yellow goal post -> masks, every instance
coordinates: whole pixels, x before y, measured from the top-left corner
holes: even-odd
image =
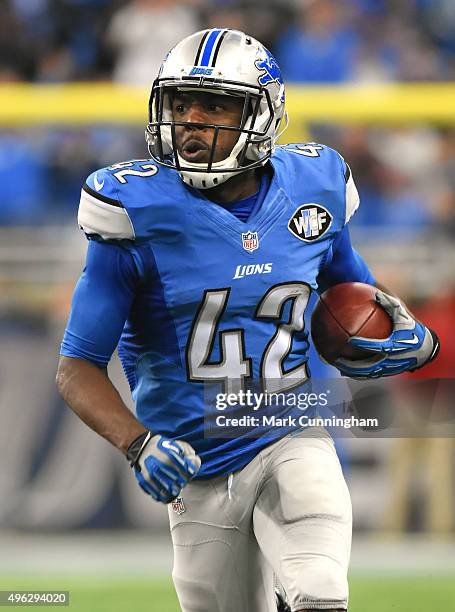
[[[298,141],[305,132],[304,125],[308,122],[362,125],[405,125],[423,123],[442,126],[455,125],[455,83],[412,83],[408,84],[380,84],[329,86],[288,86],[286,107],[290,117],[290,125],[284,138],[288,141]],[[17,128],[47,124],[62,124],[75,126],[95,124],[119,124],[144,125],[147,119],[147,104],[149,93],[146,89],[106,83],[37,84],[19,83],[0,83],[0,128]]]

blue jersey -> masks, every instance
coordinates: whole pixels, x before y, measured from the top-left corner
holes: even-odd
[[[86,266],[74,294],[72,310],[61,348],[62,355],[86,359],[105,368],[118,343],[118,350],[136,405],[137,417],[146,428],[170,438],[188,440],[202,459],[199,479],[233,471],[247,464],[260,450],[284,433],[273,426],[261,436],[239,435],[230,439],[205,436],[204,419],[210,383],[225,393],[238,393],[248,381],[258,381],[269,392],[288,392],[308,380],[308,333],[303,322],[311,291],[345,281],[375,282],[366,265],[351,247],[346,224],[358,205],[358,195],[348,167],[339,154],[328,147],[312,144],[277,147],[269,163],[271,177],[268,188],[246,222],[205,197],[203,192],[187,187],[174,170],[155,165],[150,159],[119,163],[91,174],[82,191],[78,222],[90,239]],[[289,407],[287,411],[301,414],[301,408]]]

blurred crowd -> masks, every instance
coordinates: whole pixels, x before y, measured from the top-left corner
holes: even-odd
[[[316,83],[438,81],[455,81],[455,2],[449,0],[16,0],[3,0],[0,4],[0,82],[24,81],[46,83],[100,80],[150,86],[166,51],[184,36],[204,27],[231,27],[247,31],[267,45],[275,53],[287,83]],[[355,223],[415,235],[435,227],[445,233],[455,234],[454,172],[455,162],[455,131],[448,128],[424,127],[392,129],[310,126],[311,138],[338,148],[350,163],[364,201]],[[2,130],[0,125],[0,179],[3,185],[0,224],[60,223],[74,218],[81,183],[93,169],[124,158],[145,156],[141,130],[102,127]],[[26,172],[27,181],[16,180]]]
[[[286,79],[295,82],[338,82],[366,80],[435,81],[453,79],[455,64],[455,5],[451,0],[135,0],[3,0],[0,6],[0,80],[25,80],[41,82],[112,79],[123,82],[149,84],[156,73],[161,59],[170,47],[187,34],[205,27],[230,27],[247,31],[270,47],[278,57]]]

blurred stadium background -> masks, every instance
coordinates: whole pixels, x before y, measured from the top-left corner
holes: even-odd
[[[85,242],[77,227],[76,214],[80,187],[91,170],[121,160],[147,156],[143,138],[148,90],[165,52],[181,38],[202,27],[221,26],[243,29],[261,40],[275,53],[289,87],[288,106],[291,122],[285,141],[318,141],[336,147],[350,163],[363,203],[352,224],[353,240],[380,280],[411,302],[416,313],[441,334],[443,350],[428,376],[454,379],[455,267],[455,2],[451,0],[184,0],[2,0],[0,7],[0,405],[0,588],[71,589],[73,610],[116,611],[128,606],[163,612],[179,610],[170,583],[171,554],[164,510],[140,492],[122,457],[78,422],[57,396],[53,385],[59,345],[74,283],[83,265]],[[355,525],[352,570],[352,611],[455,610],[454,475],[454,438],[400,438],[396,439],[343,439],[338,442],[354,503]],[[128,402],[128,392],[117,362],[110,369]]]

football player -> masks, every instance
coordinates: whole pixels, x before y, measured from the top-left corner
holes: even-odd
[[[345,281],[376,282],[365,263],[351,246],[347,224],[360,202],[349,167],[336,151],[317,143],[276,146],[284,118],[285,89],[277,62],[261,43],[240,31],[213,29],[192,34],[169,52],[152,87],[146,138],[151,158],[117,163],[91,174],[82,190],[78,220],[89,240],[86,266],[76,288],[63,342],[57,378],[60,393],[80,418],[127,456],[141,489],[158,501],[168,505],[174,553],[173,580],[183,612],[270,612],[287,607],[293,612],[319,610],[346,611],[348,603],[347,572],[351,540],[351,503],[332,440],[324,429],[295,427],[264,427],[254,435],[240,428],[234,436],[209,435],[204,426],[212,384],[227,398],[236,397],[249,386],[286,394],[305,387],[309,378],[307,363],[308,335],[304,327],[304,314],[311,292]],[[377,299],[394,319],[393,334],[385,341],[352,338],[352,344],[371,351],[371,360],[338,363],[341,373],[360,378],[389,375],[421,367],[435,356],[438,344],[435,334],[411,317],[398,299],[378,288]],[[107,365],[116,345],[136,404],[135,417],[127,408],[107,376]],[[275,600],[274,573],[285,591],[287,603]],[[301,416],[299,406],[280,407],[282,417]]]

